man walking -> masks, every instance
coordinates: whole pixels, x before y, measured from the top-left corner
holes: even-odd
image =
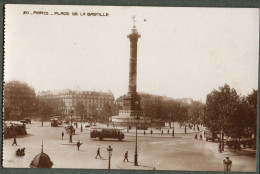
[[[123,162],[125,162],[126,159],[128,163],[129,162],[128,159],[128,151],[126,151]]]
[[[95,156],[96,160],[99,155],[100,159],[102,159],[102,158],[100,154],[100,148],[98,148],[96,158]]]
[[[80,146],[84,143],[80,143],[80,141],[78,139],[77,146],[79,152],[79,150]]]
[[[62,139],[63,141],[64,134],[63,130],[62,133]]]
[[[15,144],[17,147],[16,135],[14,135],[14,138],[12,146]]]

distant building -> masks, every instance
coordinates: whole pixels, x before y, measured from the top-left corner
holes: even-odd
[[[71,109],[75,111],[76,107],[76,104],[79,103],[83,104],[84,108],[84,113],[90,115],[94,114],[94,112],[101,113],[104,108],[106,104],[111,106],[112,108],[114,104],[114,97],[112,93],[110,92],[106,92],[86,91],[79,91],[66,90],[62,91],[45,91],[39,92],[37,96],[39,99],[43,99],[51,101],[58,101],[58,106],[56,107],[60,107],[61,110],[64,115],[68,115]]]

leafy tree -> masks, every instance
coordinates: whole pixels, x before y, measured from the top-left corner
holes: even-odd
[[[35,90],[26,83],[18,81],[11,81],[9,82],[4,84],[4,115],[6,120],[12,119],[15,120],[22,119],[27,116],[34,112],[35,112],[35,108],[33,106],[35,102],[36,98],[35,94]]]
[[[204,120],[204,124],[213,132],[219,133],[225,133],[226,135],[236,139],[236,138],[240,139],[244,131],[245,125],[244,123],[246,114],[246,107],[245,99],[240,97],[237,93],[235,89],[229,87],[226,83],[223,87],[219,87],[219,90],[214,90],[209,94],[207,96],[205,110]],[[222,138],[223,138],[223,134],[222,134]]]
[[[191,122],[194,124],[200,124],[202,119],[204,104],[201,102],[197,101],[193,101],[191,104],[190,108],[191,114]]]
[[[83,116],[84,112],[84,104],[81,102],[77,101],[76,106],[75,104],[75,109],[74,113],[78,116]]]
[[[102,114],[105,116],[111,116],[112,114],[112,109],[111,105],[110,105],[107,103],[105,103],[103,109],[102,110]]]
[[[254,148],[256,148],[256,141],[257,125],[257,96],[258,90],[253,90],[253,92],[247,96],[247,99],[249,107],[248,112],[248,116],[247,123],[248,127],[252,129],[254,134]]]

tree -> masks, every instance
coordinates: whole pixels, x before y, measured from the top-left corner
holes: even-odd
[[[204,104],[202,102],[196,101],[192,101],[190,108],[191,114],[191,122],[194,124],[200,124],[201,122],[202,117],[203,113]]]
[[[108,119],[108,117],[112,116],[112,110],[113,112],[111,105],[107,103],[105,103],[102,109],[101,113],[103,116],[104,117]]]
[[[249,106],[247,107],[249,107],[248,112],[248,118],[247,123],[248,127],[252,128],[254,135],[254,148],[256,148],[256,141],[257,125],[257,96],[258,90],[253,90],[253,92],[247,96],[247,101]]]
[[[81,102],[77,101],[76,106],[75,104],[75,109],[74,113],[78,116],[82,116],[84,113],[84,104]]]
[[[35,108],[33,107],[35,103],[36,98],[34,89],[31,87],[26,83],[18,81],[11,81],[9,82],[4,84],[4,115],[6,120],[10,120],[8,119],[15,120],[22,119],[35,112]]]
[[[207,96],[205,110],[204,120],[204,124],[213,132],[220,133],[218,134],[222,133],[222,140],[223,138],[224,132],[226,135],[236,139],[238,138],[240,139],[242,135],[240,134],[243,132],[244,126],[243,122],[244,124],[245,110],[245,100],[238,95],[235,89],[229,87],[226,83],[223,87],[219,87],[219,90],[214,90],[209,94]]]

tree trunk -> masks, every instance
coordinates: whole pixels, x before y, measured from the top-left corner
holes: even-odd
[[[240,136],[238,139],[238,150],[241,150],[240,141]]]
[[[256,129],[254,129],[254,138],[253,145],[253,149],[256,150],[256,132],[257,134]]]
[[[222,133],[222,151],[224,151],[224,133]]]

